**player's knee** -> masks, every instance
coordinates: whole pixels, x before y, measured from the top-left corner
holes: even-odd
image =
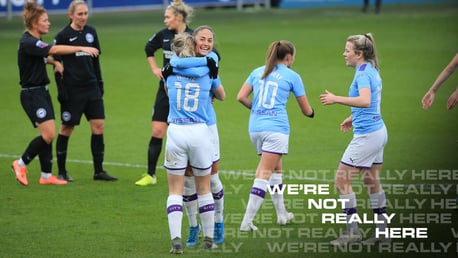
[[[152,133],[152,137],[159,138],[159,139],[163,139],[165,137],[166,129],[167,128],[157,127],[155,128],[153,128]]]
[[[91,127],[93,135],[94,134],[103,134],[104,130],[104,121],[102,120],[100,121],[95,121],[91,123]]]
[[[351,181],[348,178],[344,177],[336,177],[334,183],[335,181],[335,188],[340,192],[338,193],[346,192],[350,186]]]
[[[56,134],[55,131],[46,131],[48,132],[44,132],[42,135],[43,140],[48,144],[51,144],[55,138]]]

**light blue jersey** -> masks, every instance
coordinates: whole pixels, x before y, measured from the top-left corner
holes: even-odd
[[[181,58],[174,56],[170,59],[170,63],[173,68],[174,73],[181,75],[193,77],[199,77],[203,76],[208,75],[209,69],[207,66],[207,62],[206,57],[191,57]],[[207,112],[208,116],[208,120],[207,125],[214,125],[217,121],[216,117],[216,113],[211,102],[212,102],[212,93],[210,90],[210,95],[208,108]],[[217,64],[219,60],[217,54],[212,52],[206,56],[213,58]],[[222,84],[219,77],[212,82],[213,87],[217,87]]]
[[[206,70],[208,74],[209,70],[207,66],[207,61],[206,57],[190,57],[180,58],[175,55],[171,57],[170,61],[170,65],[174,68],[174,72],[182,72],[184,71],[179,69],[185,69],[193,67],[206,67]],[[211,52],[206,56],[213,58],[218,65],[219,60],[218,56],[215,52]]]
[[[373,132],[383,127],[384,123],[382,119],[380,108],[381,102],[382,81],[377,69],[374,68],[371,63],[364,63],[357,67],[355,75],[349,90],[349,97],[355,97],[359,96],[359,89],[366,88],[370,88],[371,92],[371,96],[370,107],[367,108],[351,107],[352,119],[352,124],[354,128],[354,134],[365,134]]]
[[[213,86],[212,80],[209,76],[197,77],[188,77],[177,75],[172,75],[167,78],[166,84],[168,92],[170,108],[169,109],[168,123],[181,125],[186,124],[206,123],[209,121],[208,108],[210,101],[210,92]]]
[[[253,97],[250,117],[249,122],[249,132],[278,132],[289,135],[290,129],[286,105],[291,92],[297,97],[305,95],[305,89],[301,77],[291,69],[282,64],[278,64],[276,68],[263,80],[260,80],[266,66],[258,67],[250,74],[246,82],[253,87]]]

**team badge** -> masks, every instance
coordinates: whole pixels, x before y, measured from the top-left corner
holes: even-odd
[[[62,113],[62,120],[66,122],[70,121],[71,117],[71,113],[67,111],[66,111]]]
[[[49,45],[48,44],[40,40],[38,40],[35,45],[40,48],[45,48]]]
[[[87,42],[92,43],[94,42],[94,37],[91,33],[87,33],[85,36]]]
[[[43,108],[39,108],[38,110],[37,108],[36,115],[38,118],[43,118],[45,117],[47,113],[45,109]]]

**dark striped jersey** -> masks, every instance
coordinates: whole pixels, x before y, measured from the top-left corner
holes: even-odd
[[[154,56],[155,52],[159,49],[163,49],[163,66],[169,63],[170,58],[173,54],[171,50],[171,43],[177,33],[176,31],[165,28],[161,30],[152,36],[147,42],[145,48],[145,52],[147,57]],[[185,32],[192,34],[193,30],[186,26]]]

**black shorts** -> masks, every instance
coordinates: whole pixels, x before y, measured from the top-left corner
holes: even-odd
[[[73,88],[67,89],[68,96],[66,100],[61,103],[61,120],[62,124],[66,125],[71,126],[79,125],[81,120],[82,115],[84,114],[87,120],[100,119],[105,119],[104,104],[100,89],[96,88],[97,87],[86,89],[88,88],[78,88]]]
[[[152,122],[153,121],[167,122],[167,120],[169,112],[169,99],[165,91],[163,82],[161,80],[156,96],[156,98],[153,110],[152,118]]]
[[[20,95],[21,105],[32,123],[33,126],[36,127],[41,123],[46,121],[55,119],[55,115],[50,95],[47,86],[40,86],[42,87],[22,88]]]

